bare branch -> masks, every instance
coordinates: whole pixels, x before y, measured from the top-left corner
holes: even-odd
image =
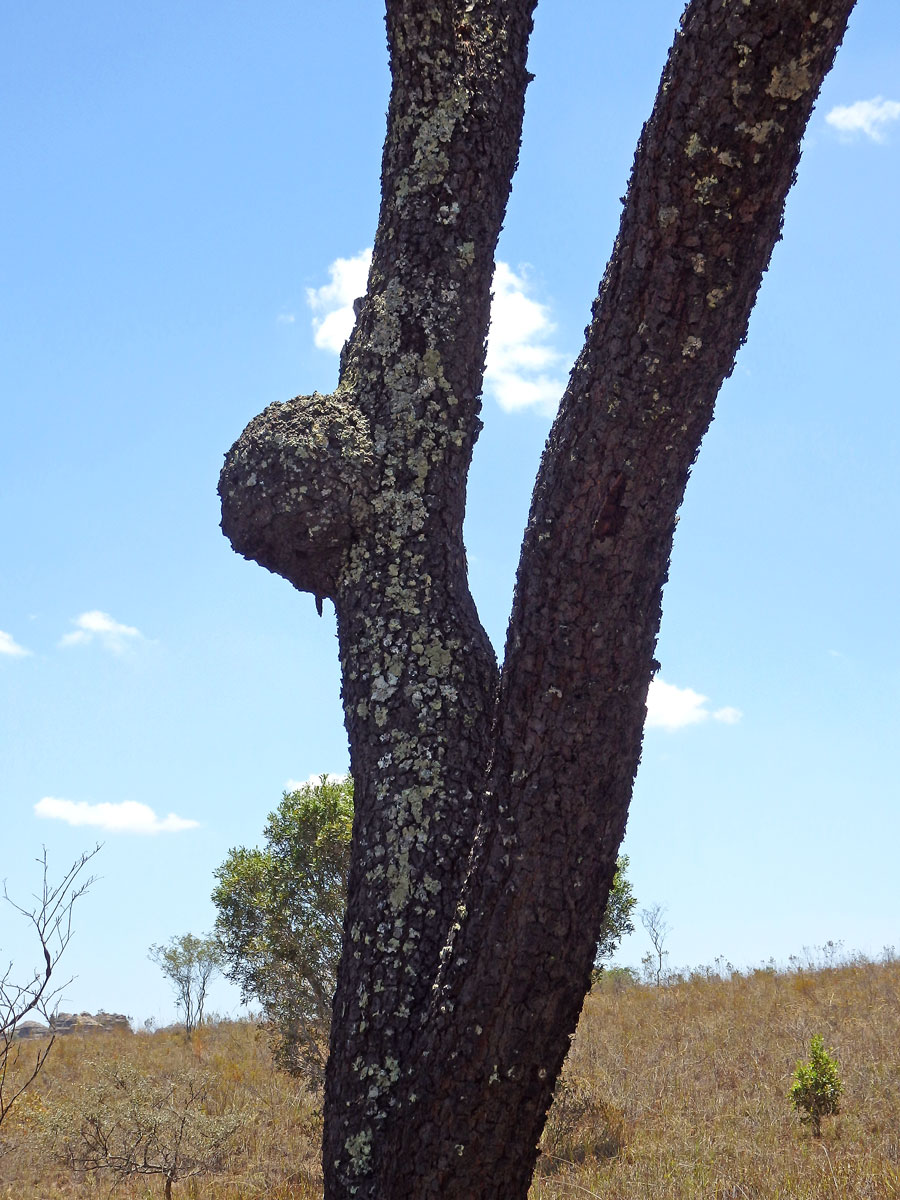
[[[41,865],[41,890],[33,895],[34,907],[28,908],[19,904],[10,897],[5,880],[3,884],[3,899],[31,926],[37,939],[44,965],[34,970],[26,982],[18,983],[12,979],[13,963],[9,964],[0,981],[0,1126],[16,1101],[39,1075],[55,1041],[52,1019],[64,990],[72,980],[51,987],[51,982],[56,968],[72,937],[72,914],[75,903],[95,882],[95,876],[79,880],[86,865],[101,849],[100,843],[93,850],[83,853],[56,884],[49,882],[47,848],[37,860]],[[49,1041],[40,1047],[31,1066],[20,1069],[21,1052],[16,1044],[17,1034],[24,1020],[30,1014],[40,1015],[47,1021]]]

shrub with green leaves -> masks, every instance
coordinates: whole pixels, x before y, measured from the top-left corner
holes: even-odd
[[[353,780],[323,776],[285,795],[264,828],[264,848],[234,848],[215,873],[218,883],[212,897],[218,911],[214,930],[223,956],[226,976],[240,985],[243,1001],[259,1003],[273,1036],[273,1049],[279,1064],[292,1072],[320,1079],[324,1074],[332,1000],[341,950],[353,812]]]
[[[813,1035],[810,1044],[810,1057],[808,1062],[798,1062],[789,1096],[803,1123],[811,1124],[813,1133],[816,1137],[820,1136],[822,1117],[839,1113],[839,1101],[843,1088],[839,1075],[839,1065],[826,1049],[821,1035]]]
[[[631,916],[637,902],[626,874],[629,863],[628,855],[620,855],[617,860],[616,869],[603,918],[595,954],[593,982],[597,982],[599,975],[605,968],[605,964],[614,954],[623,938],[636,930]]]

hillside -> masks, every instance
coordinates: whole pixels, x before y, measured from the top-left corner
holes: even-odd
[[[900,960],[872,963],[859,958],[839,967],[789,970],[760,969],[747,974],[701,970],[656,989],[609,978],[589,995],[551,1115],[531,1200],[590,1195],[609,1200],[818,1200],[823,1197],[874,1200],[900,1197]],[[41,1080],[0,1130],[0,1195],[5,1200],[42,1200],[107,1195],[114,1179],[102,1171],[94,1182],[50,1158],[51,1143],[61,1146],[59,1129],[76,1130],[71,1106],[98,1106],[98,1079],[118,1079],[104,1103],[121,1103],[130,1086],[133,1120],[161,1119],[167,1103],[197,1116],[193,1150],[221,1171],[174,1182],[173,1197],[212,1200],[311,1200],[320,1196],[318,1164],[319,1099],[297,1082],[273,1070],[265,1040],[251,1024],[222,1022],[199,1031],[190,1047],[178,1032],[107,1032],[58,1040]],[[800,1123],[786,1096],[794,1069],[818,1032],[839,1061],[844,1087],[840,1115],[826,1118],[818,1140]],[[163,1178],[150,1176],[125,1183],[115,1193],[126,1200],[164,1195]],[[57,1108],[69,1100],[68,1117]]]

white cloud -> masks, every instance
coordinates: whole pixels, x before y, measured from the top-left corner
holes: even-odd
[[[890,122],[900,119],[900,102],[887,100],[880,96],[870,100],[861,100],[847,106],[836,106],[826,116],[826,122],[840,133],[850,137],[861,133],[874,141],[880,142],[884,141],[883,127]]]
[[[295,315],[292,313],[280,313],[277,318],[277,323],[282,324],[294,324],[296,319]]]
[[[740,710],[730,706],[711,711],[707,708],[708,698],[690,688],[681,688],[664,682],[660,677],[651,680],[647,701],[646,728],[662,728],[672,731],[711,719],[727,724],[736,724],[742,717]]]
[[[550,319],[548,308],[527,294],[531,290],[525,271],[517,275],[504,261],[497,261],[494,274],[490,332],[488,340],[485,385],[503,409],[509,411],[532,407],[552,416],[567,382],[559,371],[562,355],[546,342],[556,328]]]
[[[161,819],[149,806],[133,801],[91,804],[86,802],[76,802],[53,797],[44,797],[34,805],[34,813],[40,818],[61,820],[73,826],[91,826],[115,833],[155,834],[165,832],[178,832],[199,827],[199,822],[179,817],[172,813]]]
[[[0,631],[0,655],[12,657],[20,657],[29,655],[31,652],[17,643],[11,635],[3,631]]]
[[[63,636],[59,643],[63,647],[90,643],[96,639],[107,649],[115,653],[121,653],[130,639],[141,639],[142,635],[138,629],[117,622],[109,614],[96,610],[92,610],[72,619],[77,629]]]
[[[726,706],[713,712],[712,715],[713,719],[722,723],[733,725],[738,723],[741,719],[743,714],[738,708],[731,706]]]
[[[285,781],[284,787],[286,791],[292,792],[304,787],[320,783],[322,777],[322,773],[314,773],[309,776],[307,780],[303,781],[294,779],[289,779]],[[347,773],[340,774],[326,773],[326,782],[331,783],[340,783],[347,779]]]
[[[317,289],[307,288],[307,301],[314,314],[313,321],[315,346],[338,354],[352,331],[356,319],[353,309],[353,301],[365,294],[372,257],[372,249],[361,250],[354,258],[337,258],[328,268],[331,282]]]

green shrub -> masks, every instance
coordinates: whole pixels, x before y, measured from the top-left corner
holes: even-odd
[[[285,794],[264,828],[264,848],[234,848],[215,873],[218,883],[212,898],[218,910],[215,929],[227,977],[240,985],[244,1003],[258,1002],[272,1036],[272,1048],[280,1067],[320,1082],[324,1075],[332,1001],[341,951],[353,812],[353,780],[324,776]]]
[[[821,1120],[823,1116],[837,1114],[839,1110],[839,1101],[843,1088],[839,1075],[838,1064],[825,1049],[822,1035],[813,1035],[810,1045],[810,1057],[808,1063],[798,1062],[789,1095],[794,1106],[800,1114],[801,1121],[812,1125],[813,1134],[818,1137],[821,1133]]]

